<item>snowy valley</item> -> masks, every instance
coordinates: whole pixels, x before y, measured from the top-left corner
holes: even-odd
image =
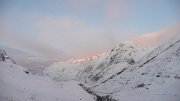
[[[0,101],[180,101],[180,38],[180,34],[175,37],[162,44],[154,49],[148,49],[133,43],[125,42],[121,43],[111,50],[110,51],[97,56],[84,59],[78,60],[73,59],[65,62],[57,62],[46,68],[43,70],[44,75],[38,76],[31,73],[24,67],[16,65],[13,60],[9,58],[3,50],[1,50],[0,65]]]

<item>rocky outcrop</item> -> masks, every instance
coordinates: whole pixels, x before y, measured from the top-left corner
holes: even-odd
[[[8,56],[6,52],[2,49],[0,49],[0,61],[5,61],[10,60],[12,63],[16,64],[16,63],[13,59]]]
[[[0,50],[0,61],[5,61],[5,60],[7,57],[7,55],[5,51],[1,49]]]

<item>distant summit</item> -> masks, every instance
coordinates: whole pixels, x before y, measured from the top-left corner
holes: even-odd
[[[88,81],[92,82],[100,80],[99,76],[104,74],[102,74],[102,73],[110,71],[109,72],[107,77],[111,76],[114,73],[118,71],[122,68],[112,67],[110,66],[116,64],[120,63],[123,65],[132,65],[136,62],[146,53],[147,49],[141,47],[131,42],[121,42],[114,48],[108,52],[101,54],[85,58],[77,59],[72,59],[68,61],[62,62],[58,62],[53,64],[44,70],[44,74],[49,75],[49,76],[54,78],[57,80],[69,80],[76,79],[79,81]],[[114,68],[116,71],[111,72]],[[99,78],[98,80],[96,79],[95,81],[95,78]],[[107,78],[102,78],[103,80]]]

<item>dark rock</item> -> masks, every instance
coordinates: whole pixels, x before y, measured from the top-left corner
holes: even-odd
[[[138,85],[134,88],[140,88],[146,86],[144,85],[146,84],[142,83]]]
[[[14,63],[15,65],[16,63],[12,58],[8,57],[8,56],[4,50],[2,49],[0,49],[0,61],[6,61],[7,59]]]
[[[1,49],[0,50],[0,61],[5,61],[7,55],[5,51]]]
[[[156,75],[156,77],[160,77],[160,75]]]
[[[27,71],[24,72],[27,74],[29,74],[29,72]]]
[[[176,79],[180,79],[180,76],[177,75],[173,77]]]

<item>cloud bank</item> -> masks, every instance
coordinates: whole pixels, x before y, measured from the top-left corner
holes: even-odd
[[[134,41],[136,43],[137,43],[144,46],[156,46],[164,42],[173,37],[177,34],[180,34],[180,23],[175,23],[177,24],[170,25],[166,27],[161,29],[160,31],[148,33],[141,36],[136,37],[133,39],[131,40]]]
[[[179,6],[171,4],[166,1],[158,1],[155,3],[151,1],[133,2],[122,0],[46,0],[42,1],[32,0],[28,2],[26,1],[16,1],[16,5],[15,3],[7,0],[4,4],[2,8],[3,13],[0,16],[0,43],[9,47],[15,48],[20,50],[24,52],[18,52],[18,54],[22,54],[22,56],[27,57],[24,53],[28,54],[27,63],[30,61],[38,64],[40,61],[45,63],[49,60],[58,61],[63,61],[72,58],[80,58],[92,56],[105,52],[116,46],[119,42],[129,40],[133,41],[144,46],[155,46],[161,43],[175,34],[179,32],[179,25],[168,26],[157,31],[152,30],[174,22],[177,22],[178,18],[177,9],[178,11]],[[152,3],[155,7],[150,7]],[[173,4],[177,2],[172,1]],[[23,57],[22,60],[26,60]]]

